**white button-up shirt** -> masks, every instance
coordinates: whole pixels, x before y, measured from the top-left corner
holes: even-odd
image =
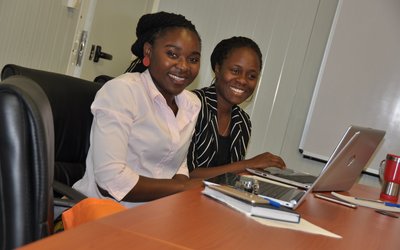
[[[167,104],[165,99],[155,86],[148,71],[141,73],[127,73],[108,82],[99,90],[91,107],[94,116],[90,138],[90,146],[86,162],[86,171],[84,177],[72,186],[90,197],[104,198],[100,193],[96,184],[109,192],[115,199],[120,201],[137,183],[140,175],[152,178],[165,179],[170,179],[176,174],[183,174],[188,176],[186,157],[191,138],[193,134],[196,121],[201,104],[197,97],[189,91],[185,90],[175,97],[179,110],[176,116]]]

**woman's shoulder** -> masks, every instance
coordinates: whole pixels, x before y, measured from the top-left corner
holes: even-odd
[[[209,86],[198,89],[195,89],[191,91],[196,94],[196,95],[200,97],[200,96],[204,97],[207,96],[211,96],[216,95],[216,90],[214,85]]]
[[[101,90],[108,93],[112,94],[121,95],[123,96],[127,94],[131,94],[134,92],[139,92],[140,89],[143,89],[144,83],[143,85],[143,80],[140,75],[139,73],[125,73],[105,83]]]
[[[185,100],[188,104],[192,106],[196,109],[200,109],[201,105],[201,103],[198,97],[193,92],[188,90],[184,90],[179,96]]]
[[[233,109],[233,117],[237,116],[239,118],[247,123],[251,124],[251,122],[249,114],[243,109],[240,106],[236,105],[235,105]]]
[[[192,90],[192,91],[200,100],[202,104],[202,106],[207,107],[209,108],[207,109],[214,109],[216,106],[217,99],[215,87],[216,86],[213,85],[199,89]]]
[[[105,86],[113,86],[113,87],[117,86],[124,87],[122,86],[131,87],[137,85],[139,85],[140,86],[143,81],[140,75],[140,73],[125,73],[121,75],[120,75],[111,80],[106,83],[105,82]]]
[[[199,101],[199,100],[196,94],[192,91],[187,90],[185,89],[182,93],[184,96],[192,101],[196,102],[197,104]]]
[[[94,103],[96,105],[119,105],[126,106],[124,105],[132,106],[137,101],[142,99],[146,95],[144,94],[146,90],[144,89],[142,81],[139,74],[135,73],[125,73],[105,83],[96,95]]]

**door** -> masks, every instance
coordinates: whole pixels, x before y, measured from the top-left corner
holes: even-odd
[[[0,70],[7,64],[15,64],[27,67],[61,73],[65,73],[68,66],[72,43],[77,24],[80,17],[80,4],[69,1],[39,0],[0,0]]]
[[[140,17],[145,13],[153,12],[154,0],[120,0],[116,1],[100,0],[92,0],[90,1],[82,1],[81,22],[78,26],[75,38],[74,47],[67,73],[88,80],[93,80],[96,76],[101,75],[117,76],[123,73],[130,63],[132,59],[130,48],[136,37],[135,32],[137,23]],[[86,37],[86,41],[80,39]],[[81,53],[81,59],[78,58]]]

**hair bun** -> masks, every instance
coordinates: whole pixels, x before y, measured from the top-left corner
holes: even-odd
[[[195,30],[195,26],[188,20],[182,15],[173,13],[169,13],[161,11],[163,12],[152,13],[143,15],[139,20],[137,26],[136,31],[136,35],[137,39],[133,45],[131,46],[131,50],[133,54],[140,58],[143,58],[143,47],[144,43],[150,41],[154,33],[158,32],[164,28],[171,27],[186,27],[192,30]]]
[[[139,20],[136,30],[136,36],[139,38],[147,33],[156,31],[165,27],[174,26],[184,26],[184,27],[192,25],[194,29],[194,25],[186,19],[183,15],[172,13],[168,13],[161,11],[163,12],[152,13],[143,15]]]

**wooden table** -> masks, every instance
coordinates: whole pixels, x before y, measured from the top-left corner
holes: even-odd
[[[400,220],[379,214],[372,209],[361,207],[354,209],[317,199],[310,195],[297,210],[305,219],[312,223],[343,237],[338,239],[291,230],[265,226],[260,224],[240,213],[201,194],[199,188],[157,200],[135,208],[110,216],[46,238],[23,247],[23,249],[168,249],[324,249],[400,249]],[[350,192],[343,193],[362,197],[379,198],[379,190],[361,185],[355,185]]]

